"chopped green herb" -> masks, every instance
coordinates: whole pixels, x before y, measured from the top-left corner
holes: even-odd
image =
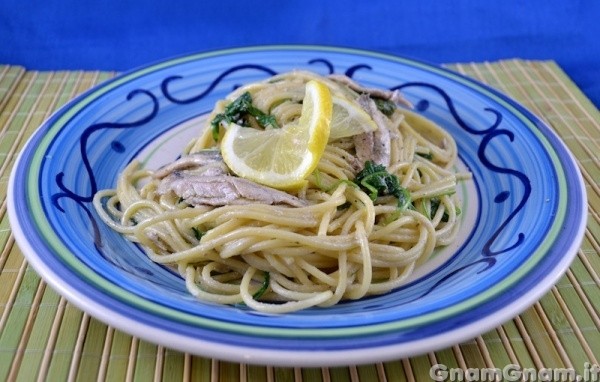
[[[258,109],[254,108],[253,107],[251,112],[250,110],[250,114],[255,117],[259,124],[264,127],[279,128],[279,127],[274,116],[270,115],[267,115],[263,113]],[[263,114],[258,114],[258,113],[262,113]],[[257,112],[252,112],[255,111]]]
[[[431,215],[430,218],[434,216],[439,208],[441,202],[439,198],[433,198],[430,200],[431,208],[431,212],[430,210]]]
[[[422,157],[431,161],[432,159],[433,161],[433,154],[431,153],[418,153],[416,154]]]
[[[249,115],[255,118],[258,123],[264,128],[268,127],[277,128],[279,127],[274,116],[268,115],[252,105],[252,99],[249,92],[242,93],[242,95],[225,107],[225,112],[217,114],[211,122],[213,140],[217,141],[219,137],[219,130],[221,122],[234,123],[242,122],[245,117]]]
[[[380,98],[373,98],[374,101],[377,107],[384,115],[388,116],[388,117],[392,115],[396,109],[396,104],[392,101]]]
[[[201,239],[204,234],[205,233],[201,231],[195,227],[192,227],[192,232],[193,230],[194,235],[197,240],[201,240]]]
[[[314,180],[317,187],[321,190],[328,193],[337,188],[340,184],[344,183],[348,185],[353,187],[357,187],[356,183],[350,180],[345,179],[341,179],[333,183],[333,184],[329,186],[325,186],[322,181],[320,171],[316,168],[313,173],[313,174],[315,178]]]
[[[431,214],[430,218],[434,216],[439,208],[441,201],[439,198],[432,198],[430,202],[431,204]],[[444,212],[441,220],[444,222],[448,222],[449,218],[449,214],[445,211]],[[461,212],[462,212],[460,208],[456,206],[455,208],[455,212],[457,216],[461,214]]]
[[[386,169],[384,165],[378,165],[371,161],[366,161],[363,170],[360,171],[355,178],[354,181],[359,187],[369,194],[370,198],[374,201],[377,197],[389,195],[395,196],[398,200],[398,208],[402,210],[407,208],[411,203],[411,199],[409,191],[401,186],[397,176],[389,173]]]
[[[252,296],[254,300],[258,300],[267,290],[269,286],[270,282],[270,273],[268,272],[264,272],[264,277],[263,282],[259,290],[255,292]]]
[[[412,201],[411,196],[409,192],[406,188],[400,187],[400,189],[398,193],[394,194],[398,199],[398,208],[401,210],[407,209],[412,203]]]

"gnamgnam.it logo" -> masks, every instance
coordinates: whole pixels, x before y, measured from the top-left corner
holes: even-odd
[[[429,376],[435,381],[487,381],[491,382],[510,381],[538,381],[561,382],[600,382],[600,365],[586,362],[583,369],[583,373],[579,374],[574,368],[524,368],[515,364],[511,364],[507,365],[502,368],[450,368],[443,364],[436,364],[431,367],[429,371]]]

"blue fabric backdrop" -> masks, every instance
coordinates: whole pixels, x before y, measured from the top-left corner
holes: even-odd
[[[436,63],[493,60],[504,58],[555,59],[596,105],[600,105],[600,0],[511,0],[404,1],[378,0],[354,2],[338,0],[304,0],[300,2],[268,0],[257,2],[225,0],[202,2],[144,0],[106,1],[41,1],[1,0],[0,5],[0,63],[19,64],[31,69],[77,69],[128,70],[147,63],[180,54],[239,46],[289,43],[335,45],[373,50],[411,57]]]

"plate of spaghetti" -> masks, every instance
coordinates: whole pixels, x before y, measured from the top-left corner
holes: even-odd
[[[118,76],[84,93],[57,111],[34,133],[19,156],[9,182],[8,210],[15,238],[30,264],[50,286],[78,307],[107,324],[149,341],[194,354],[245,363],[303,366],[326,366],[375,362],[421,354],[468,340],[509,320],[541,298],[567,270],[581,243],[585,226],[586,196],[577,165],[565,146],[547,125],[513,100],[487,86],[440,67],[405,58],[360,50],[315,46],[265,46],[208,52],[169,59]]]

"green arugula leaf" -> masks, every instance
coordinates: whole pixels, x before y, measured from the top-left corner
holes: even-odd
[[[411,197],[409,191],[401,186],[397,176],[388,172],[384,165],[378,165],[371,161],[366,161],[363,170],[360,171],[355,178],[354,181],[359,187],[369,194],[370,198],[374,201],[381,196],[392,195],[398,199],[398,208],[402,210],[408,208],[411,203]]]
[[[371,98],[375,101],[376,106],[382,113],[388,117],[389,117],[393,114],[397,107],[395,103],[392,101],[380,98]]]
[[[212,134],[213,140],[218,141],[220,125],[222,122],[231,123],[242,123],[245,117],[250,116],[254,117],[259,124],[264,128],[270,127],[273,128],[279,128],[279,127],[274,116],[266,114],[252,105],[252,99],[249,92],[242,93],[242,95],[225,107],[224,112],[216,115],[211,122]]]
[[[205,233],[201,231],[195,227],[192,227],[192,230],[196,239],[199,240],[200,240]]]
[[[432,218],[436,215],[437,211],[438,210],[441,203],[440,199],[436,197],[432,198],[431,198],[430,202],[431,206],[431,214],[430,218]],[[449,215],[447,211],[444,211],[441,221],[444,222],[448,222],[449,218]],[[457,206],[455,206],[455,212],[457,216],[461,214],[462,213],[461,209]]]
[[[431,161],[433,160],[433,154],[431,153],[418,153],[416,154],[422,157]]]
[[[267,290],[269,286],[270,282],[270,273],[268,272],[264,272],[264,277],[263,282],[259,290],[255,292],[252,296],[254,300],[258,300]]]

